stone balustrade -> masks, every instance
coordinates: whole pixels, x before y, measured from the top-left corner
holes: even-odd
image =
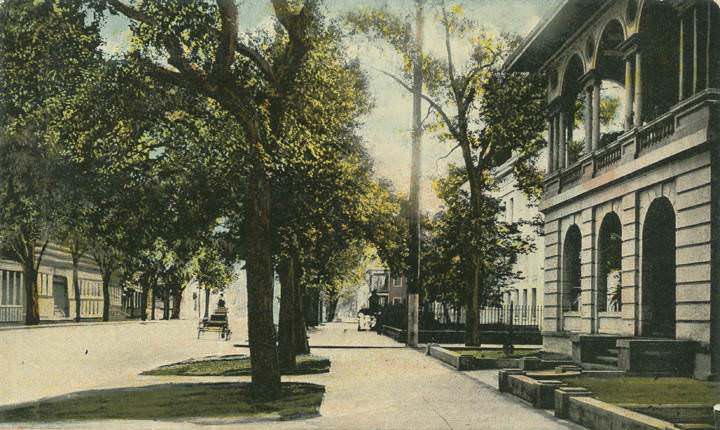
[[[682,136],[682,129],[690,116],[700,116],[706,129],[709,124],[709,114],[699,114],[704,108],[707,112],[709,106],[720,101],[720,89],[708,89],[680,102],[664,114],[652,121],[622,134],[613,142],[602,148],[581,156],[570,165],[550,173],[545,180],[545,196],[551,196],[556,195],[575,187],[591,179],[612,171],[616,167],[641,157],[665,145]]]

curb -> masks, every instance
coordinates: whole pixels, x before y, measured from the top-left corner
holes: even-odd
[[[124,321],[90,322],[56,323],[32,325],[31,326],[23,325],[0,326],[0,332],[16,331],[40,329],[62,328],[73,327],[105,326],[115,326],[135,324],[143,325],[169,323],[182,322],[189,322],[193,320],[180,319],[178,320],[145,320],[147,321],[135,320]]]

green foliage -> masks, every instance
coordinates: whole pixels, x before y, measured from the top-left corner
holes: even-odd
[[[85,72],[100,60],[99,18],[80,7],[76,1],[51,1],[9,0],[0,4],[0,113],[0,160],[5,167],[0,175],[0,198],[4,207],[0,214],[0,236],[5,247],[10,247],[12,256],[25,265],[25,276],[31,283],[43,257],[44,246],[52,239],[59,241],[63,239],[61,224],[76,217],[69,210],[67,199],[74,196],[63,193],[74,186],[65,173],[53,129],[49,125],[52,118],[61,117],[68,99],[72,98],[86,77]],[[38,318],[34,291],[28,298],[29,311],[26,315],[26,322],[35,323]]]
[[[199,285],[204,288],[209,288],[216,291],[223,290],[231,284],[234,280],[235,275],[233,270],[232,263],[228,264],[222,257],[219,249],[217,243],[202,247],[195,258],[193,271],[196,279]]]
[[[435,191],[443,202],[443,209],[427,224],[422,266],[426,298],[454,305],[468,305],[473,288],[475,271],[479,269],[481,305],[488,306],[497,305],[505,288],[523,275],[514,268],[518,256],[533,251],[535,242],[525,226],[532,225],[534,220],[520,220],[516,222],[501,221],[498,216],[504,208],[499,200],[488,195],[483,195],[481,218],[471,216],[470,197],[464,186],[466,182],[462,168],[452,167],[447,177],[435,182]],[[475,255],[482,255],[480,267],[476,267]]]

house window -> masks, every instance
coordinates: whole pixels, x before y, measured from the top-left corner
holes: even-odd
[[[523,299],[522,304],[523,306],[527,306],[528,304],[528,291],[529,290],[525,289],[523,291]]]
[[[396,277],[395,279],[394,277],[394,286],[396,287],[400,287],[401,285],[401,281],[400,277]]]
[[[507,204],[506,211],[506,220],[509,224],[510,223],[514,222],[514,198],[510,198]]]
[[[402,298],[398,297],[394,297],[393,300],[393,305],[397,305],[402,304]]]

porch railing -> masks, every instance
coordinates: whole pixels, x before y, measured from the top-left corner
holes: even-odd
[[[638,148],[640,152],[654,146],[673,135],[675,131],[675,116],[671,113],[669,113],[649,124],[639,131],[637,139]]]
[[[22,322],[24,319],[24,311],[22,305],[0,305],[0,323],[7,322]]]

